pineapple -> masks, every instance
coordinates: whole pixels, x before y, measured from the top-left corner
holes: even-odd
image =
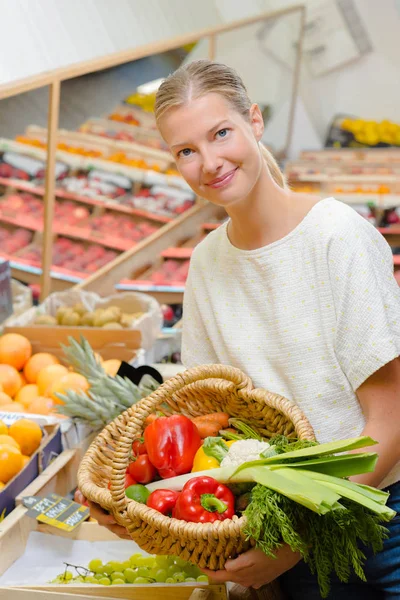
[[[160,385],[153,378],[147,375],[143,378],[138,387],[128,379],[119,376],[113,377],[107,375],[101,365],[97,360],[91,347],[85,338],[81,337],[80,342],[69,336],[69,346],[62,346],[64,353],[73,369],[88,379],[91,388],[87,394],[70,390],[64,395],[58,395],[65,404],[58,406],[58,412],[65,415],[87,423],[95,430],[101,429],[128,408],[155,390]]]

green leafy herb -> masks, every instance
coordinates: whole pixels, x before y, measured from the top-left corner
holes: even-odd
[[[363,568],[364,555],[359,546],[360,541],[377,552],[382,549],[383,541],[388,535],[387,529],[381,525],[383,518],[361,505],[345,498],[340,499],[342,507],[332,510],[321,516],[284,496],[258,483],[252,490],[252,501],[244,513],[247,519],[245,531],[246,535],[256,540],[256,546],[269,556],[275,556],[277,549],[285,543],[289,545],[293,551],[300,553],[305,561],[317,576],[322,598],[327,597],[330,587],[330,576],[334,571],[342,582],[348,581],[352,569],[360,579],[365,580]]]

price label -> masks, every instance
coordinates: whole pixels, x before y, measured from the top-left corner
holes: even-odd
[[[89,517],[89,509],[82,505],[67,498],[52,493],[44,497],[30,496],[23,498],[23,504],[28,510],[27,514],[40,522],[50,525],[67,532],[73,531],[77,526]]]

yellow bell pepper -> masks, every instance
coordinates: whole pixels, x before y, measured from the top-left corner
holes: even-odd
[[[216,458],[209,456],[204,452],[203,446],[200,446],[195,455],[193,465],[191,472],[195,472],[217,468],[219,468],[220,464]],[[225,441],[226,445],[229,447],[238,440],[231,440],[229,441]]]

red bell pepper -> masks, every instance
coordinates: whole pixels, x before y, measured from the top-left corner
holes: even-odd
[[[171,515],[174,507],[179,496],[179,492],[171,490],[163,489],[159,489],[152,492],[146,501],[146,505],[158,511],[164,515],[169,516]]]
[[[235,499],[233,494],[229,488],[210,477],[206,476],[199,476],[191,479],[185,484],[176,502],[172,515],[175,518],[198,523],[204,523],[227,519],[233,517],[235,513]]]
[[[166,478],[191,472],[193,464],[194,457],[201,444],[201,439],[196,427],[189,418],[183,415],[173,415],[169,417],[160,417],[147,426],[144,432],[144,437],[148,455],[152,464],[154,465],[162,478]]]

